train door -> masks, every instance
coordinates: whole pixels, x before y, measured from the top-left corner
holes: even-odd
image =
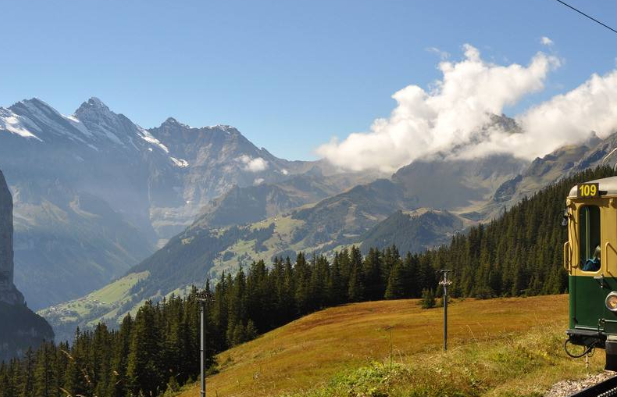
[[[616,280],[617,274],[617,212],[616,208],[617,200],[613,198],[606,200],[603,215],[603,229],[602,261],[604,264],[604,272],[602,275],[602,280],[604,288],[604,299],[612,291],[617,291],[617,284]],[[607,333],[613,334],[617,333],[617,313],[613,312],[604,304],[604,328]]]
[[[607,293],[605,289],[604,281],[607,269],[605,261],[603,261],[602,248],[605,242],[603,227],[604,212],[606,208],[602,205],[601,200],[594,201],[578,204],[571,223],[570,232],[570,240],[572,248],[571,255],[571,270],[570,285],[572,326],[579,329],[600,330],[604,329],[605,306],[604,299]]]

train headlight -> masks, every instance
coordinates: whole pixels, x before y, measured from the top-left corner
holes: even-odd
[[[613,291],[608,294],[605,301],[605,306],[606,304],[607,309],[613,312],[617,312],[617,292]]]

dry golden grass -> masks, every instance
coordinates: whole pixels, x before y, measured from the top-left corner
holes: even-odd
[[[353,304],[329,309],[310,315],[219,355],[220,373],[208,378],[208,396],[273,396],[322,388],[337,374],[347,373],[375,361],[388,363],[390,354],[390,331],[392,338],[393,359],[395,363],[416,363],[420,362],[448,364],[449,358],[441,353],[443,313],[442,309],[421,310],[416,299]],[[567,295],[537,297],[458,301],[449,306],[449,336],[451,351],[448,355],[462,362],[483,362],[492,360],[491,355],[510,354],[489,351],[493,346],[509,343],[516,338],[524,338],[531,328],[552,330],[551,338],[555,339],[567,325]],[[512,380],[515,388],[525,388],[524,384],[537,381],[521,375]],[[548,369],[546,383],[565,375],[563,369]],[[182,397],[198,397],[199,391],[196,385],[183,392]],[[490,368],[485,368],[478,376],[493,376]],[[498,357],[491,365],[500,365],[502,358]],[[593,365],[597,368],[601,359],[596,358]],[[545,343],[538,340],[530,344]],[[493,390],[493,395],[503,395]],[[579,373],[582,364],[576,366]],[[488,356],[482,356],[484,350]],[[547,367],[556,367],[549,363]]]

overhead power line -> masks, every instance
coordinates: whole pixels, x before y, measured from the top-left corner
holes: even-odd
[[[617,34],[617,30],[616,30],[600,21],[591,16],[572,6],[568,4],[561,0],[554,0],[564,5],[582,15],[589,19],[606,28]]]

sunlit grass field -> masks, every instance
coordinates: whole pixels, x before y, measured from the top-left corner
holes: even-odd
[[[381,301],[347,305],[317,312],[219,355],[220,373],[208,377],[208,396],[383,396],[541,396],[553,383],[564,378],[575,378],[601,370],[604,358],[602,351],[595,353],[588,370],[583,360],[572,360],[563,353],[562,346],[567,325],[567,295],[537,297],[455,301],[449,308],[449,352],[442,353],[442,308],[422,310],[416,300]],[[199,391],[195,384],[180,393],[182,397],[198,397]]]

